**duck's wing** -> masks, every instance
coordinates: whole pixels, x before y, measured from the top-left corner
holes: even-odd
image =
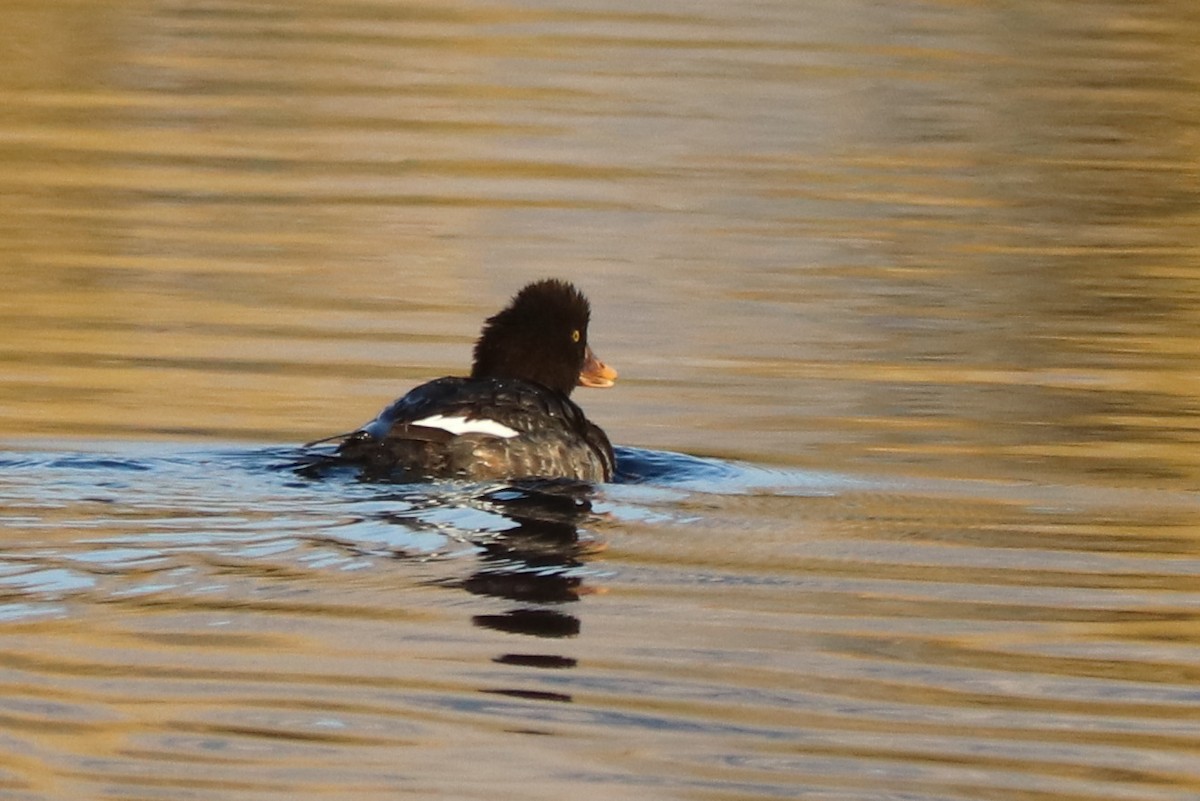
[[[486,378],[480,379],[449,377],[430,382],[415,389],[392,404],[357,432],[378,440],[411,435],[412,429],[427,428],[457,436],[475,434],[505,439],[525,435],[543,429],[565,429],[582,433],[586,421],[578,407],[563,395],[533,383],[512,379]]]
[[[344,460],[380,467],[411,467],[417,472],[436,475],[555,475],[568,468],[571,473],[605,480],[612,475],[612,452],[607,438],[567,396],[533,383],[512,379],[443,378],[418,387],[385,409],[371,422],[343,438],[336,454]]]

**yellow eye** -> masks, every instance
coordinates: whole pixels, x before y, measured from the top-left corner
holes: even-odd
[[[581,332],[577,329],[573,330],[571,335],[573,343],[578,343],[581,338]]]

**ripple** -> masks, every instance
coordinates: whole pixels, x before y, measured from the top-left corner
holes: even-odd
[[[0,733],[30,749],[37,730],[60,730],[63,760],[111,740],[79,774],[84,781],[122,784],[132,792],[202,786],[217,794],[299,792],[314,765],[328,771],[415,749],[437,760],[435,743],[449,739],[559,763],[564,755],[502,740],[517,733],[537,742],[586,742],[590,757],[565,763],[572,780],[679,793],[730,793],[788,797],[799,781],[829,792],[873,792],[881,775],[900,793],[932,798],[953,781],[959,797],[1031,791],[1099,798],[1142,791],[1172,801],[1200,743],[1197,723],[1200,591],[1188,493],[1122,496],[1080,487],[862,476],[775,468],[645,449],[621,448],[618,482],[593,488],[552,482],[505,484],[372,484],[343,471],[316,478],[296,473],[297,448],[146,449],[130,446],[103,452],[0,453],[6,522],[16,534],[0,561],[6,652],[0,659],[0,682],[11,687]],[[205,779],[214,764],[229,777]]]

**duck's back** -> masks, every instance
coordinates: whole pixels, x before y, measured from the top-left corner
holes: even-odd
[[[568,478],[590,481],[607,481],[612,477],[614,461],[611,445],[603,431],[588,420],[580,408],[566,396],[535,383],[517,379],[447,377],[419,386],[384,410],[376,419],[348,437],[337,449],[340,459],[360,464],[371,474],[478,480],[531,477]]]

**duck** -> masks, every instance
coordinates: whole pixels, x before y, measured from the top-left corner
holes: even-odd
[[[609,388],[619,373],[596,357],[587,340],[591,308],[586,296],[570,282],[550,278],[529,283],[517,292],[506,307],[486,320],[473,349],[473,362],[469,376],[445,376],[417,386],[384,409],[375,419],[355,431],[317,442],[340,441],[333,458],[339,462],[361,466],[364,476],[406,479],[453,479],[481,481],[535,478],[609,482],[615,470],[614,450],[607,436],[570,397],[575,387]]]

